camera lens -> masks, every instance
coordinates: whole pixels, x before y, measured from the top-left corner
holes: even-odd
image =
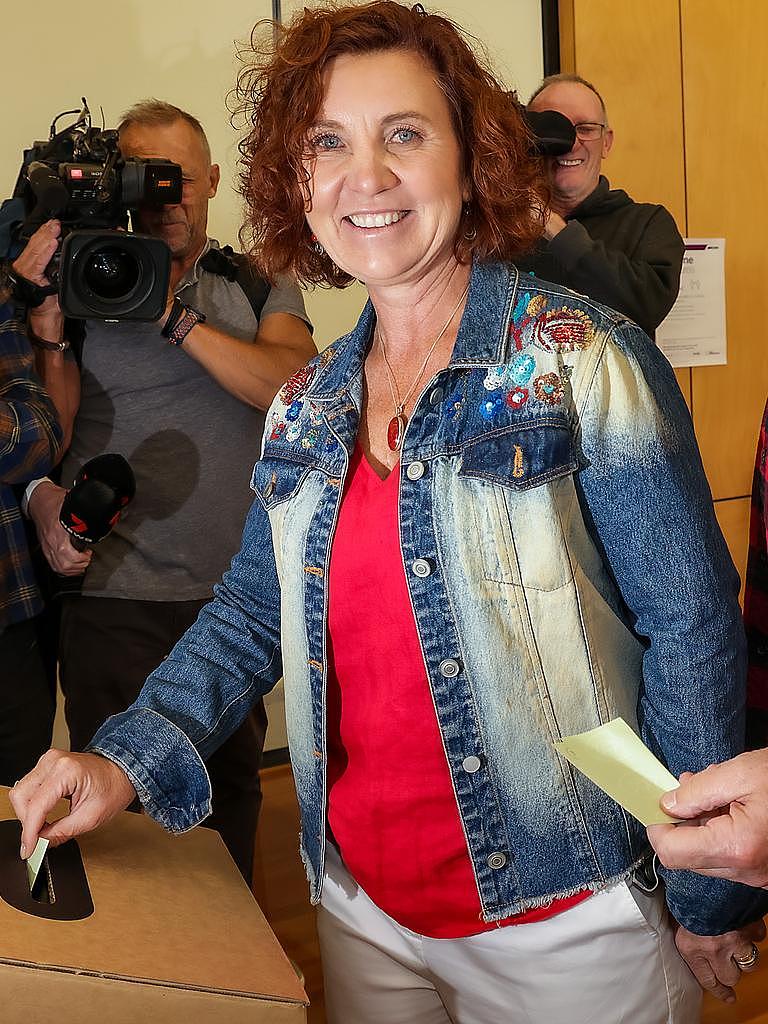
[[[164,241],[145,235],[108,229],[71,231],[64,240],[61,251],[60,294],[61,307],[66,316],[82,319],[93,317],[110,320],[130,319],[152,321],[160,317],[166,305],[170,276],[171,254]]]
[[[142,277],[142,267],[134,254],[121,247],[112,245],[95,250],[88,255],[83,267],[83,281],[93,294],[107,301],[117,301],[125,299],[134,292]]]

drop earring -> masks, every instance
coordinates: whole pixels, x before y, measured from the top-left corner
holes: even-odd
[[[473,241],[477,236],[477,229],[473,223],[469,228],[464,230],[463,235],[464,240],[469,241]],[[462,212],[466,220],[469,221],[472,210],[471,204],[465,203]]]

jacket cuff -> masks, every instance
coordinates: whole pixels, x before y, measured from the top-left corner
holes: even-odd
[[[135,708],[110,717],[99,729],[87,748],[88,752],[103,755],[123,769],[134,787],[145,811],[167,830],[174,833],[187,832],[211,814],[211,787],[206,767],[194,745],[178,727],[155,711],[145,708]]]
[[[760,919],[768,913],[768,891],[715,878],[711,878],[684,871],[671,871],[660,868],[659,873],[665,879],[667,904],[672,915],[687,930],[700,935],[718,935],[744,926]]]

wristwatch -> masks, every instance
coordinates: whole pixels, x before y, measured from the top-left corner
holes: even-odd
[[[189,333],[196,324],[206,322],[206,315],[194,308],[185,304],[178,298],[174,298],[172,306],[165,323],[160,333],[173,345],[180,346]]]

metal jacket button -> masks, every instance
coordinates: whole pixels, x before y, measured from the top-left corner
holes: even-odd
[[[440,661],[438,668],[441,675],[446,678],[453,678],[457,676],[461,669],[460,663],[454,659],[450,658]]]
[[[442,400],[444,395],[444,391],[441,387],[437,387],[432,390],[429,396],[429,401],[432,406],[438,405]]]
[[[263,496],[267,499],[271,497],[275,489],[276,483],[276,474],[273,474],[271,478],[264,488],[263,492]]]
[[[481,766],[481,761],[479,757],[475,755],[469,755],[463,760],[462,765],[464,771],[470,774],[473,774],[480,770]]]
[[[490,868],[495,870],[505,867],[507,860],[507,856],[501,852],[494,852],[487,859],[487,863]]]
[[[415,575],[420,578],[425,578],[432,574],[432,567],[429,561],[420,557],[412,562],[412,570]]]
[[[424,463],[420,461],[414,461],[409,464],[406,469],[406,475],[409,480],[413,481],[417,481],[424,475],[426,468]]]

